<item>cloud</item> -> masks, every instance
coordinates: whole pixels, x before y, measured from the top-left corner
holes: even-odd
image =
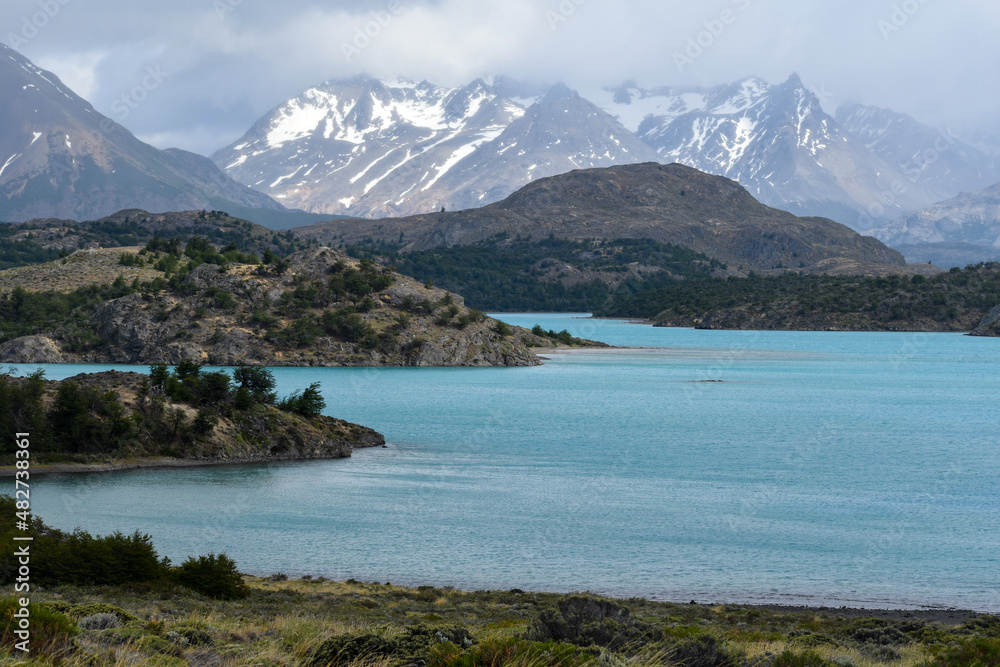
[[[45,23],[15,48],[57,74],[104,112],[139,135],[207,154],[238,137],[266,111],[320,81],[363,73],[457,85],[495,73],[536,82],[563,82],[585,90],[633,79],[643,86],[715,85],[753,74],[778,82],[797,70],[807,85],[829,91],[829,111],[842,101],[855,101],[894,108],[940,126],[992,122],[1000,108],[1000,94],[985,77],[985,67],[1000,60],[995,37],[1000,27],[1000,7],[987,0],[947,3],[940,0],[844,0],[838,3],[804,3],[787,0],[712,0],[696,3],[679,0],[368,0],[257,2],[250,0],[176,0],[168,5],[120,0],[8,0],[0,11],[0,37],[15,37],[41,15]],[[170,75],[122,120],[111,109],[142,82],[150,66]],[[677,56],[689,51],[699,55],[680,67]]]

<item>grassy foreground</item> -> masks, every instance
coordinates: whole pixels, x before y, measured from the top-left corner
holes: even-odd
[[[57,587],[36,592],[33,648],[46,654],[32,656],[31,664],[102,665],[348,665],[352,667],[512,665],[566,667],[584,664],[619,666],[633,665],[738,666],[1000,665],[1000,617],[937,620],[920,612],[865,618],[852,611],[770,611],[748,607],[658,603],[637,599],[618,601],[589,596],[528,593],[520,591],[468,592],[428,587],[413,588],[307,578],[291,581],[277,575],[266,579],[248,577],[249,596],[231,601],[212,600],[180,587],[134,585],[126,587]],[[9,664],[23,660],[19,653],[0,648],[0,662]]]

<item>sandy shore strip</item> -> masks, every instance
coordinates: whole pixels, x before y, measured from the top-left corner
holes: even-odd
[[[74,463],[44,464],[33,464],[29,470],[32,477],[44,475],[61,474],[108,473],[147,469],[175,469],[216,466],[268,465],[278,463],[294,463],[298,462],[340,460],[336,458],[278,458],[265,460],[257,459],[179,459],[166,457],[131,459],[92,464]],[[0,478],[13,478],[18,470],[12,466],[2,466],[0,470]]]

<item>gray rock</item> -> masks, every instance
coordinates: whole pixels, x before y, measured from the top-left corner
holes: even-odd
[[[253,333],[244,329],[234,329],[225,333],[220,341],[212,347],[210,355],[213,364],[231,366],[246,362],[251,355],[251,343],[253,339]]]
[[[26,336],[14,339],[0,346],[0,362],[7,363],[63,363],[67,361],[59,348],[49,337],[35,335],[33,336]]]
[[[158,352],[155,356],[162,357],[161,350],[157,351],[156,343],[160,329],[159,325],[153,321],[149,311],[145,309],[141,294],[133,294],[106,303],[97,310],[92,319],[95,325],[97,334],[112,346],[121,350],[127,358],[148,358],[150,363],[156,363],[149,354],[154,351]]]
[[[970,334],[974,336],[995,337],[1000,337],[1000,304],[993,309],[983,318],[979,324]]]

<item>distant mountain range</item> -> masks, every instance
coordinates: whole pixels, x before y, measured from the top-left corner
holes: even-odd
[[[716,88],[641,88],[631,83],[584,97],[564,86],[532,86],[502,78],[475,81],[459,88],[364,78],[328,82],[284,103],[260,119],[240,140],[207,158],[175,149],[159,150],[143,142],[16,52],[0,44],[0,222],[38,218],[95,219],[132,207],[154,212],[218,209],[280,230],[338,216],[376,218],[468,209],[498,202],[533,181],[575,170],[654,162],[677,162],[737,181],[763,203],[798,214],[828,217],[896,244],[958,244],[978,258],[997,241],[988,239],[992,219],[986,211],[974,219],[921,211],[949,198],[1000,183],[1000,141],[986,131],[963,137],[928,127],[903,114],[873,107],[845,106],[833,117],[823,110],[820,97],[795,76],[776,86],[754,77]],[[942,221],[914,237],[915,217]],[[972,212],[969,196],[956,205]]]
[[[138,140],[128,130],[101,114],[62,83],[55,75],[39,68],[12,49],[0,43],[0,221],[18,221],[47,217],[90,219],[104,216],[126,208],[141,208],[156,212],[197,209],[223,209],[236,215],[279,226],[305,223],[311,217],[292,213],[266,195],[233,181],[207,158],[181,150],[160,150]]]
[[[285,204],[316,212],[373,218],[411,214],[441,209],[462,209],[493,203],[535,179],[579,169],[656,160],[654,152],[613,118],[566,87],[557,85],[535,100],[509,99],[481,79],[461,88],[444,88],[427,83],[389,82],[362,78],[329,83],[309,90],[268,113],[236,143],[213,154],[212,159],[237,180],[265,192]]]
[[[608,93],[598,104],[623,120],[667,162],[675,161],[736,180],[764,203],[802,215],[826,216],[861,230],[968,189],[982,187],[1000,179],[995,157],[963,143],[959,138],[921,124],[907,116],[887,110],[856,105],[840,108],[835,118],[824,111],[819,97],[795,75],[777,86],[754,77],[711,89],[673,88],[647,90],[628,85]]]
[[[937,265],[947,268],[985,261],[1000,261],[1000,183],[983,190],[962,193],[957,196],[870,230],[872,235],[902,251],[909,261],[918,262],[932,261]]]
[[[754,77],[712,89],[686,88],[642,89],[630,83],[585,99],[563,85],[533,90],[506,79],[479,80],[460,88],[365,78],[327,82],[270,111],[239,140],[211,157],[236,180],[261,190],[286,205],[317,212],[375,218],[468,208],[496,202],[533,180],[577,169],[646,162],[681,163],[738,181],[762,202],[803,215],[821,215],[863,230],[969,189],[983,187],[1000,179],[996,156],[901,114],[871,107],[847,106],[835,118],[824,111],[819,99],[796,75],[776,86]]]

